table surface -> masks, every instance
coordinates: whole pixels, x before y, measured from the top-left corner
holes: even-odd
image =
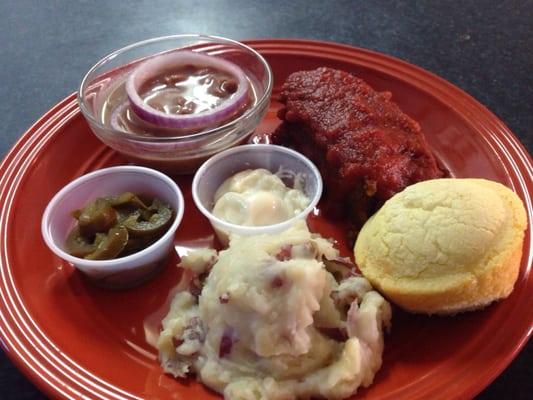
[[[127,1],[25,1],[3,0],[0,4],[0,36],[2,43],[0,47],[0,113],[3,117],[0,139],[0,155],[4,155],[26,129],[58,101],[76,90],[83,75],[99,58],[124,45],[151,37],[182,33],[205,33],[238,39],[253,38],[300,38],[332,41],[371,49],[404,59],[437,74],[466,91],[499,116],[521,140],[531,154],[533,147],[533,55],[533,1],[479,1],[475,0],[447,1],[338,1],[334,2],[295,0],[269,1]],[[527,399],[533,391],[533,381],[530,376],[533,359],[533,345],[528,345],[505,371],[476,398],[481,399]],[[0,351],[0,397],[4,399],[45,399],[35,387],[15,369],[5,354]]]

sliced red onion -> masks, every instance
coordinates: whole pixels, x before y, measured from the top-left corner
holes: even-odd
[[[114,129],[120,131],[125,131],[124,126],[123,128],[119,122],[119,118],[123,115],[125,110],[128,105],[128,102],[124,102],[114,109],[111,115],[110,120],[110,126]]]
[[[205,127],[213,125],[226,119],[242,107],[246,103],[248,95],[248,82],[244,73],[238,66],[224,59],[186,50],[175,52],[157,56],[140,64],[130,75],[126,82],[126,92],[130,101],[132,110],[143,120],[152,124],[169,128],[186,129]],[[211,67],[231,74],[238,82],[237,91],[219,105],[210,110],[201,112],[197,114],[175,115],[170,115],[155,109],[144,103],[138,92],[143,83],[154,78],[163,71],[168,71],[171,67],[193,65],[199,67]]]

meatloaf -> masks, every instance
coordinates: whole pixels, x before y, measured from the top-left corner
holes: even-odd
[[[446,176],[445,171],[440,167],[431,151],[418,123],[402,112],[398,106],[391,100],[391,92],[377,92],[361,79],[347,72],[323,67],[315,70],[295,72],[289,76],[283,86],[280,99],[284,106],[277,114],[283,123],[271,134],[271,142],[294,148],[313,160],[322,174],[325,188],[324,198],[326,213],[349,220],[356,230],[389,198],[409,185],[421,181]]]

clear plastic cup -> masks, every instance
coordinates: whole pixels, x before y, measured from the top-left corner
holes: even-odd
[[[248,46],[230,39],[206,35],[188,34],[154,38],[135,43],[115,51],[97,62],[85,76],[78,91],[78,100],[81,110],[91,129],[100,140],[135,163],[158,169],[173,175],[189,174],[195,171],[197,167],[211,156],[221,151],[244,142],[250,137],[268,110],[273,83],[273,76],[269,64],[258,52]],[[109,95],[111,89],[122,86],[129,75],[140,63],[156,55],[174,53],[182,50],[187,50],[219,58],[232,63],[240,68],[246,76],[255,96],[247,111],[221,126],[202,129],[196,132],[170,131],[168,135],[142,135],[134,134],[114,128],[108,123],[104,123],[103,104],[110,104],[105,100]],[[121,95],[114,99],[112,103],[126,101],[126,90],[120,90]]]
[[[44,212],[41,225],[42,235],[47,245],[55,254],[75,267],[86,275],[98,285],[111,288],[126,288],[135,286],[148,280],[160,269],[173,247],[173,241],[175,233],[182,219],[184,210],[184,202],[182,194],[175,182],[165,175],[149,168],[133,166],[120,166],[98,170],[83,176],[71,182],[58,192],[51,200]],[[64,244],[69,233],[77,221],[70,215],[72,211],[80,208],[99,197],[116,195],[124,192],[132,192],[138,194],[144,194],[158,198],[171,206],[175,211],[175,217],[173,223],[161,238],[143,250],[127,256],[108,260],[88,260],[72,256],[65,251]]]
[[[199,168],[194,177],[192,187],[192,193],[195,204],[199,209],[209,220],[221,242],[227,245],[230,234],[245,236],[263,234],[271,234],[283,231],[293,225],[296,220],[305,219],[318,203],[322,193],[322,180],[319,171],[311,161],[301,154],[293,150],[280,146],[268,144],[248,144],[226,150],[209,159]],[[224,181],[238,172],[248,169],[262,168],[278,174],[288,188],[293,188],[295,184],[294,178],[297,177],[305,195],[310,199],[309,205],[297,215],[285,221],[271,225],[259,226],[246,226],[233,224],[214,216],[211,211],[214,205],[214,194]]]

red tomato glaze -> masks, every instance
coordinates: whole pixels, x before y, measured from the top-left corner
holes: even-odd
[[[312,71],[302,71],[291,74],[284,84],[280,99],[284,106],[277,115],[284,121],[271,137],[272,142],[295,148],[313,160],[320,170],[325,184],[325,200],[330,214],[348,218],[357,229],[386,200],[409,185],[419,181],[442,177],[447,174],[439,166],[427,143],[418,123],[402,112],[391,99],[391,92],[377,92],[362,80],[346,72],[328,68],[320,68]]]

